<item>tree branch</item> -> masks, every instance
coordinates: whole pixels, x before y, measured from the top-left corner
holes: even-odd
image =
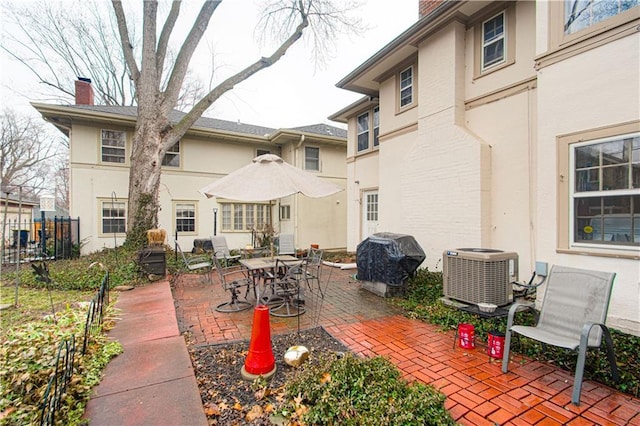
[[[164,62],[170,37],[180,13],[181,1],[179,0],[175,0],[172,4],[171,10],[163,27],[158,44],[157,51],[157,68],[160,76],[163,74]]]
[[[212,90],[189,111],[173,128],[171,134],[183,135],[209,107],[226,92],[234,88],[235,85],[247,79],[256,73],[272,65],[282,58],[290,47],[302,36],[304,30],[309,24],[308,17],[305,11],[301,9],[299,12],[302,19],[294,31],[276,50],[270,57],[263,57],[239,72],[223,81]]]
[[[130,72],[130,78],[135,82],[139,81],[140,73],[134,55],[133,46],[130,40],[126,22],[126,19],[121,0],[113,0],[112,3],[118,26],[119,33],[121,41],[121,45],[125,60]]]
[[[220,4],[222,0],[206,0],[202,7],[194,24],[184,42],[178,54],[166,88],[162,108],[167,113],[174,107],[179,96],[180,92],[191,58],[203,35],[207,28],[209,22],[213,13]]]

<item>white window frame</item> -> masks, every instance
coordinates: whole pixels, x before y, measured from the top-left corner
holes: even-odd
[[[197,202],[193,201],[174,201],[174,223],[176,232],[183,234],[197,234]],[[191,224],[190,229],[184,230],[186,224]]]
[[[356,140],[356,154],[365,153],[379,148],[379,106],[375,106],[375,107],[356,116],[356,131],[357,135]],[[361,147],[360,142],[366,140],[366,146]]]
[[[306,146],[304,148],[305,163],[304,161],[305,166],[305,170],[309,171],[313,171],[320,172],[320,147]],[[317,153],[317,156],[309,156],[310,151],[313,151]]]
[[[124,131],[108,129],[101,129],[100,136],[101,149],[100,150],[100,158],[102,163],[121,164],[126,164],[126,155],[127,135]],[[105,153],[105,149],[114,151],[110,153]],[[108,158],[117,159],[121,159],[121,161],[113,161]],[[120,150],[122,154],[119,154]],[[120,137],[115,137],[117,135]]]
[[[508,19],[506,11],[502,11],[485,20],[481,24],[482,43],[481,52],[481,69],[483,72],[494,67],[498,66],[507,62],[507,39]],[[486,32],[485,29],[485,25],[496,19],[502,15],[502,32],[488,40],[485,39]],[[486,48],[498,43],[502,43],[502,57],[488,64],[486,62]]]
[[[356,143],[356,152],[364,152],[369,150],[370,144],[370,114],[368,110],[356,117],[356,130],[357,134]],[[361,147],[360,141],[366,141],[366,146]]]
[[[640,205],[633,204],[640,204],[640,185],[634,188],[633,175],[633,166],[640,170],[640,132],[635,132],[570,144],[569,162],[570,166],[569,191],[569,228],[570,234],[569,241],[570,247],[582,247],[640,251],[640,233],[634,235],[634,226],[640,228],[640,212]],[[598,188],[586,188],[582,191],[577,190],[576,149],[587,146],[595,146],[623,141],[630,138],[635,139],[637,147],[628,153],[628,162],[627,188],[617,188],[609,190],[601,188],[605,181],[604,173],[608,170],[619,167],[623,167],[625,163],[603,164],[603,150],[599,154],[599,162],[591,167],[584,167],[581,171],[596,178],[588,182],[597,182]],[[601,209],[600,215],[577,217],[576,204],[581,200],[600,200],[600,204],[606,208],[605,199],[612,199],[616,197],[630,198],[630,207],[635,213],[629,212],[629,217],[631,228],[628,233],[613,233],[609,236],[606,227],[606,219],[616,220],[613,212],[609,214]],[[590,233],[599,239],[590,243],[587,237]],[[578,235],[586,236],[578,240]],[[623,234],[626,238],[618,238]]]
[[[279,210],[279,219],[282,221],[287,221],[291,219],[291,206],[287,204],[283,205],[284,204],[281,204]]]
[[[415,86],[414,81],[415,77],[414,66],[410,65],[399,72],[398,77],[398,106],[400,110],[407,108],[413,105],[415,101],[415,97],[414,88]],[[408,78],[403,78],[403,74],[409,71],[411,76]],[[408,91],[409,96],[403,96],[403,92]],[[410,99],[406,103],[402,103],[407,99]]]
[[[373,148],[376,149],[379,145],[379,137],[380,117],[379,106],[377,106],[373,108],[372,120],[373,122]]]
[[[99,235],[104,236],[109,236],[114,235],[121,236],[126,235],[127,219],[127,211],[128,205],[125,199],[103,199],[99,200],[100,216],[99,227],[100,225]],[[118,228],[115,233],[111,230],[105,231],[105,220],[111,220],[123,223]],[[112,210],[112,213],[117,210],[117,214],[104,216],[105,209]]]
[[[261,228],[270,223],[270,217],[271,213],[269,204],[263,203],[221,203],[221,230],[224,232],[248,232],[254,229]]]
[[[179,140],[171,147],[167,150],[164,157],[162,161],[162,166],[172,168],[180,168],[181,160],[180,150],[181,148],[181,141]],[[177,164],[171,164],[176,162],[177,158]]]

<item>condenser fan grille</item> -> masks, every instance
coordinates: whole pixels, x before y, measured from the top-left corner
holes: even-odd
[[[444,292],[446,297],[473,304],[482,303],[492,303],[498,305],[505,305],[513,301],[512,282],[517,280],[517,254],[504,252],[495,250],[481,253],[456,250],[444,251]]]

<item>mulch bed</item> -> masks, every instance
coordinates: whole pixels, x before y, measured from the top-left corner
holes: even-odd
[[[321,327],[283,335],[270,336],[277,369],[275,373],[265,386],[242,378],[240,371],[248,352],[249,341],[218,345],[196,346],[188,345],[205,412],[210,424],[229,425],[269,425],[274,424],[269,420],[277,403],[282,398],[284,385],[291,374],[295,374],[295,369],[284,362],[284,354],[290,346],[302,345],[308,348],[310,352],[308,363],[312,363],[319,355],[340,352],[347,352],[347,348],[334,338]]]

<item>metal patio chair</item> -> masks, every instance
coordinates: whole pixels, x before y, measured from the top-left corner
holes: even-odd
[[[579,406],[585,361],[588,347],[600,347],[603,334],[606,345],[607,354],[614,380],[618,382],[618,372],[610,333],[605,324],[611,291],[616,274],[559,266],[555,265],[547,278],[546,290],[537,325],[531,326],[513,325],[515,313],[523,307],[532,308],[527,305],[516,303],[511,306],[508,317],[502,366],[502,370],[505,374],[508,370],[511,336],[513,332],[543,343],[573,350],[578,349],[578,355],[572,397],[572,403]]]
[[[224,266],[227,267],[233,262],[241,258],[241,255],[231,255],[225,236],[212,236],[211,240],[214,256],[218,258],[219,261],[224,261]]]
[[[212,264],[208,257],[209,256],[196,255],[198,256],[187,256],[181,248],[176,240],[175,245],[176,249],[179,253],[183,261],[185,268],[190,272],[202,270],[206,270],[207,279],[210,284],[212,284],[212,279],[211,274]]]
[[[278,259],[276,262],[276,271],[283,271],[275,279],[273,284],[274,290],[274,294],[278,301],[270,306],[270,314],[277,317],[292,317],[301,315],[305,313],[305,308],[300,299],[300,284],[304,277],[304,269],[301,261],[285,261]]]
[[[224,290],[231,293],[231,300],[220,304],[215,307],[216,311],[226,313],[240,312],[251,308],[253,304],[245,300],[239,300],[241,289],[245,288],[245,299],[253,282],[245,273],[244,269],[240,265],[223,268],[218,256],[214,253],[212,258],[222,286]]]
[[[295,251],[294,236],[293,234],[282,234],[279,236],[278,253],[280,255],[296,255]]]
[[[307,256],[304,263],[305,280],[310,291],[313,291],[313,285],[311,284],[316,284],[321,296],[324,296],[321,286],[321,271],[323,254],[323,250],[315,248],[310,248]]]

